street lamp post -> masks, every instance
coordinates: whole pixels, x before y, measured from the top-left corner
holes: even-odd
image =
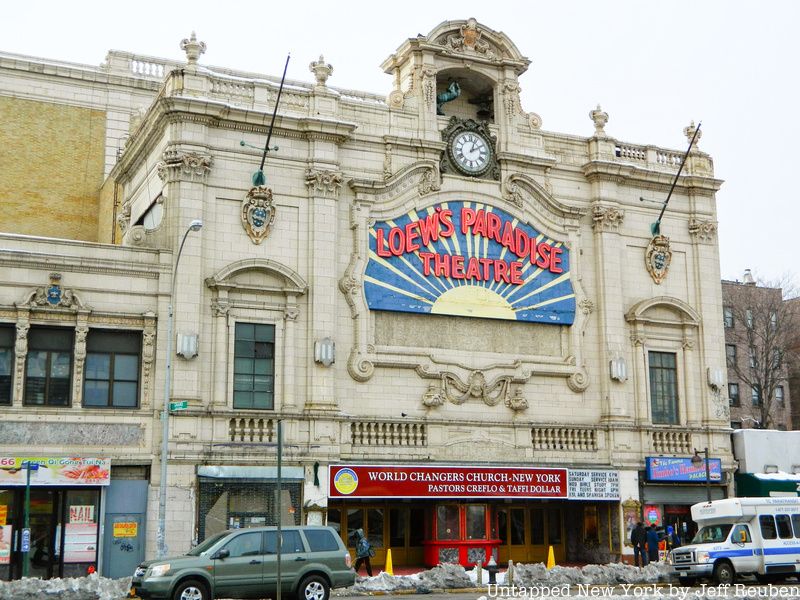
[[[706,471],[705,483],[707,495],[707,501],[711,502],[710,472],[709,457],[709,451],[707,447],[703,449],[704,458],[700,457],[698,449],[694,449],[694,455],[691,460],[692,464],[698,468],[703,461],[705,464],[705,473]]]
[[[167,551],[165,536],[166,504],[167,498],[167,469],[169,426],[169,405],[171,381],[171,365],[173,346],[173,307],[175,292],[177,270],[184,245],[189,233],[193,231],[197,232],[204,226],[200,219],[194,219],[185,232],[181,241],[172,272],[171,287],[168,309],[167,341],[165,371],[165,378],[162,413],[161,412],[162,430],[161,463],[159,497],[159,506],[157,540],[157,559],[165,558]]]

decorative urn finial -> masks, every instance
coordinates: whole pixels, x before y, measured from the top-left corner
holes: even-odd
[[[205,42],[198,42],[194,31],[193,30],[189,39],[183,39],[180,44],[180,48],[185,51],[189,65],[196,65],[201,54],[205,53],[206,49],[206,45]]]
[[[693,120],[692,120],[689,126],[685,127],[683,130],[683,132],[686,137],[688,142],[691,143],[693,137],[697,129]],[[702,136],[703,133],[701,129],[698,133],[695,139],[693,147],[697,147]]]
[[[600,104],[598,104],[596,109],[590,111],[589,115],[595,126],[595,135],[599,137],[604,137],[606,134],[604,130],[604,127],[607,123],[609,119],[609,115],[603,111]]]
[[[323,55],[321,54],[318,61],[311,62],[309,66],[310,71],[315,75],[316,81],[318,86],[324,87],[328,78],[333,73],[333,68],[331,64],[326,64]]]

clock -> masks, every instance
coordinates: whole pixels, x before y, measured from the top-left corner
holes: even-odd
[[[449,148],[453,164],[464,174],[475,176],[480,175],[487,171],[492,161],[492,146],[483,135],[475,131],[463,131],[452,137]]]

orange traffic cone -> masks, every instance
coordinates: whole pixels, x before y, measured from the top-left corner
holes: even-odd
[[[386,556],[385,563],[384,572],[389,575],[393,575],[393,570],[391,550],[389,547],[386,552]]]
[[[548,550],[548,554],[546,566],[547,569],[551,569],[556,566],[554,555],[553,546],[551,545]]]

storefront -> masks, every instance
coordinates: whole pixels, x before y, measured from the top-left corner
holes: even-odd
[[[705,464],[694,465],[691,458],[661,457],[646,457],[646,461],[642,489],[642,514],[644,525],[654,525],[658,528],[672,526],[679,534],[684,543],[692,538],[696,532],[696,525],[691,519],[690,509],[693,504],[706,501],[710,495],[712,500],[722,499],[726,497],[726,485],[720,458],[709,458],[708,481]]]
[[[602,548],[611,554],[615,545],[613,521],[617,512],[610,507],[620,497],[617,471],[494,466],[421,466],[331,465],[329,472],[328,524],[338,528],[348,545],[354,546],[353,533],[360,528],[366,532],[376,552],[375,562],[385,561],[386,550],[391,548],[393,564],[434,566],[440,563],[458,563],[468,567],[479,561],[485,564],[491,556],[498,561],[534,562],[546,560],[551,545],[557,561],[570,560],[578,546]]]
[[[110,483],[110,460],[102,458],[52,457],[1,457],[0,465],[0,579],[6,580],[20,578],[23,573],[23,536],[25,501],[28,462],[39,466],[30,470],[29,520],[29,576],[45,578],[82,576],[97,569],[101,507],[101,490]]]

